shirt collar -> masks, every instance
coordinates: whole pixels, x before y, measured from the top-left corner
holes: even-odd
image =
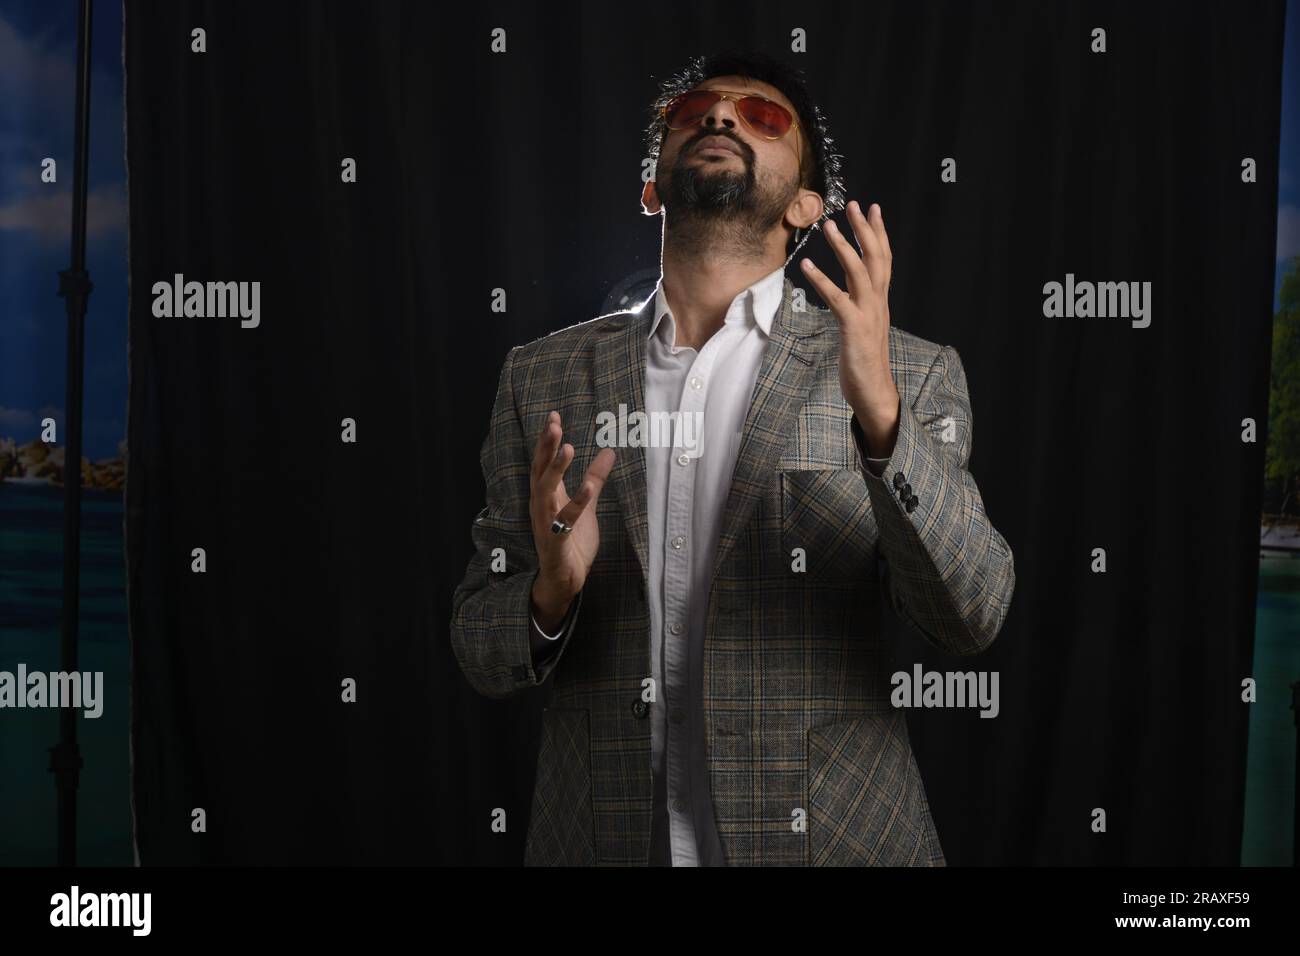
[[[738,294],[731,303],[723,323],[746,322],[754,321],[766,337],[770,336],[773,323],[784,293],[784,264]],[[655,292],[654,317],[649,330],[648,338],[653,338],[663,318],[667,316],[670,324],[669,331],[675,341],[675,322],[668,307],[661,277]]]

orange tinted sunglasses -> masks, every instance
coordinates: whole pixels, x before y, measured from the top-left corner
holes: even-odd
[[[781,105],[756,93],[715,89],[690,90],[673,98],[662,109],[663,119],[668,129],[675,131],[696,125],[720,99],[735,101],[738,116],[755,135],[768,140],[780,140],[793,128],[797,131],[799,124],[791,112]],[[801,152],[796,144],[795,149],[801,172]]]

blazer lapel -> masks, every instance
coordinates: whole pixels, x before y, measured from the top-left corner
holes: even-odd
[[[594,356],[594,391],[597,409],[618,415],[620,405],[625,405],[627,413],[645,410],[644,381],[646,362],[646,341],[655,303],[653,294],[638,310],[621,313],[602,325]],[[618,447],[610,479],[618,498],[628,538],[640,562],[643,584],[648,586],[648,539],[646,454],[644,447]]]
[[[714,561],[711,578],[715,577],[751,516],[771,479],[775,464],[794,433],[796,419],[813,386],[822,357],[832,338],[824,333],[828,327],[809,311],[793,309],[793,285],[785,277],[783,299],[766,346],[745,422]]]

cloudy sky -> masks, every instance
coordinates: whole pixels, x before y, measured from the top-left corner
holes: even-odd
[[[63,299],[57,296],[58,272],[70,266],[70,228],[74,138],[76,2],[37,3],[0,0],[0,436],[25,441],[37,436],[40,418],[51,415],[62,425],[66,375],[67,319]],[[125,437],[127,380],[126,363],[126,201],[122,122],[121,5],[96,3],[93,28],[87,264],[94,288],[89,300],[86,329],[83,453],[92,460],[117,455],[117,443]],[[41,161],[48,156],[57,162],[57,183],[41,183]]]
[[[69,265],[70,196],[72,188],[76,18],[77,4],[71,0],[44,3],[0,0],[0,436],[26,441],[37,436],[39,420],[49,414],[61,423],[65,389],[66,317],[62,298],[57,297],[58,272]],[[126,202],[122,123],[121,4],[101,3],[95,4],[87,263],[94,286],[86,322],[84,454],[92,460],[114,456],[125,433],[127,391]],[[1275,299],[1286,259],[1300,254],[1300,0],[1289,0],[1283,98],[1278,240]],[[40,182],[41,162],[46,156],[57,160],[57,184]]]
[[[1288,0],[1286,16],[1286,32],[1279,173],[1279,197],[1277,246],[1278,260],[1275,272],[1274,312],[1280,307],[1277,298],[1285,263],[1291,258],[1300,254],[1300,0]]]

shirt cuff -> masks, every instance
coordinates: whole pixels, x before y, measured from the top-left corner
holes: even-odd
[[[546,633],[540,626],[534,617],[530,614],[532,625],[537,634],[549,641],[554,641],[559,639],[563,636],[567,623],[568,619],[572,614],[567,611],[565,616],[562,620],[557,633],[553,635]]]
[[[874,458],[863,455],[863,459],[867,467],[874,476],[882,476],[890,459],[888,458]]]
[[[552,635],[541,629],[531,611],[529,612],[532,634],[529,642],[532,653],[535,660],[549,659],[558,649],[566,636],[570,633],[574,625],[576,613],[580,604],[581,592],[574,597],[568,610],[558,626],[556,633]]]

